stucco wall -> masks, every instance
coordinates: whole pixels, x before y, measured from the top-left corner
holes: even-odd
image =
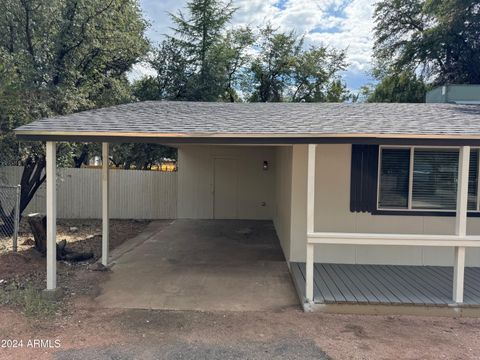
[[[278,147],[275,152],[275,206],[273,220],[276,231],[278,237],[287,261],[289,260],[290,252],[291,225],[292,179],[292,147],[288,146],[281,147]]]
[[[286,258],[290,261],[305,261],[306,237],[306,199],[307,145],[281,146],[277,147],[184,145],[179,150],[178,191],[178,218],[213,218],[213,166],[215,157],[237,159],[239,170],[239,205],[238,217],[245,219],[273,219],[276,230]],[[315,230],[320,231],[390,233],[454,234],[454,218],[423,216],[381,216],[362,213],[351,213],[349,208],[351,145],[327,145],[317,145],[316,171]],[[316,249],[316,261],[334,263],[440,265],[451,265],[453,261],[453,249],[445,248],[398,247],[378,246],[354,246],[318,245]],[[467,249],[467,266],[480,266],[480,251],[476,249]],[[480,234],[480,218],[469,218],[467,230],[471,234]],[[269,160],[269,171],[262,171],[262,163]],[[264,208],[260,205],[264,200],[268,204]]]
[[[213,203],[214,199],[214,164],[215,158],[235,159],[238,169],[237,205],[238,219],[272,219],[274,210],[275,172],[275,152],[273,147],[251,146],[225,146],[203,145],[184,145],[178,148],[178,203],[177,210],[178,218],[212,219],[214,215]],[[269,170],[263,170],[263,161],[269,161]],[[266,205],[262,206],[263,201]]]
[[[382,216],[363,213],[351,213],[349,207],[351,145],[317,145],[316,164],[315,231],[322,231],[385,233],[451,234],[454,233],[454,218],[448,217],[414,216]],[[396,247],[378,246],[344,246],[326,245],[316,247],[316,261],[323,262],[377,264],[451,265],[453,261],[453,249],[447,248]],[[296,230],[291,243],[291,261],[305,261],[305,227],[292,225]],[[301,178],[306,176],[306,158],[307,150],[306,146],[297,146],[297,170],[294,176]],[[467,249],[467,266],[480,266],[480,251],[476,249]],[[467,228],[468,234],[480,234],[480,218],[469,218]],[[306,200],[299,199],[292,210],[293,214],[306,208]]]

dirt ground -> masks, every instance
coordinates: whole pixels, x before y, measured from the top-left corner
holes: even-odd
[[[21,305],[6,303],[0,306],[0,359],[223,359],[452,359],[480,359],[480,320],[473,318],[448,318],[436,317],[339,315],[303,313],[299,307],[288,307],[278,311],[246,312],[216,312],[102,309],[93,299],[98,293],[98,285],[109,276],[108,272],[91,271],[91,263],[70,264],[58,262],[59,285],[65,289],[65,294],[53,313],[30,315]],[[45,259],[35,253],[29,245],[22,245],[19,254],[11,253],[7,245],[0,241],[0,289],[6,292],[14,281],[21,288],[27,282],[40,288],[44,286],[45,270]],[[95,235],[100,232],[100,221],[59,221],[59,240],[66,238],[70,246],[93,250],[98,257],[101,238]],[[147,223],[131,221],[112,221],[112,248],[140,232]],[[20,244],[30,235],[24,230]],[[75,225],[77,231],[68,230]]]

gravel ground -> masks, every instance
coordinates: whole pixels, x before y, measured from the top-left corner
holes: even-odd
[[[66,240],[70,249],[78,251],[87,250],[93,251],[96,257],[101,256],[101,239],[102,225],[101,220],[95,219],[57,219],[57,241]],[[150,221],[136,220],[110,220],[110,227],[111,235],[109,243],[112,250],[127,239],[140,233]],[[34,243],[32,235],[26,218],[23,218],[20,224],[18,240],[18,252],[29,251]],[[12,239],[0,236],[0,255],[12,250]]]
[[[19,339],[43,339],[58,340],[61,346],[56,349],[34,348],[0,349],[0,359],[223,359],[349,359],[356,360],[379,359],[480,359],[480,322],[476,319],[435,318],[399,316],[372,316],[317,314],[306,314],[295,308],[291,308],[276,312],[223,312],[213,313],[190,311],[108,310],[95,308],[89,299],[75,305],[75,312],[46,321],[34,321],[26,319],[17,313],[0,309],[0,338]]]
[[[90,348],[66,351],[61,351],[55,354],[54,358],[59,360],[108,359],[126,360],[133,359],[142,359],[147,360],[152,359],[178,360],[183,359],[220,360],[226,360],[249,359],[253,360],[274,359],[289,359],[293,360],[316,359],[330,359],[312,340],[308,341],[300,338],[290,338],[279,341],[263,342],[252,342],[238,343],[231,345],[225,345],[217,344],[213,345],[196,342],[190,343],[178,342],[161,346],[129,346],[124,348],[120,348],[113,346],[102,348]]]

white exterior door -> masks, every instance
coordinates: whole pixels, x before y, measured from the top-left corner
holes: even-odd
[[[238,217],[237,204],[238,182],[238,168],[236,159],[230,158],[215,158],[214,163],[214,219],[235,219]]]

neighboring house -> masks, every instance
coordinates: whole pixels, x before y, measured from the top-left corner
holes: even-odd
[[[55,229],[55,141],[103,142],[103,156],[108,157],[108,142],[156,142],[178,148],[178,218],[213,219],[272,219],[285,256],[306,309],[328,302],[360,302],[358,296],[348,293],[353,289],[368,303],[383,303],[480,305],[480,271],[464,267],[480,267],[480,193],[479,188],[480,106],[441,104],[352,104],[139,102],[40,120],[15,130],[19,140],[47,141],[47,206],[49,249],[47,256],[47,289],[56,289],[54,246]],[[108,169],[103,167],[104,262],[108,261]],[[430,265],[454,267],[454,271],[435,268]],[[358,264],[392,265],[363,267]]]
[[[480,85],[460,84],[453,84],[449,85],[438,86],[427,92],[426,97],[426,103],[445,103],[468,104],[475,104],[480,105]]]

